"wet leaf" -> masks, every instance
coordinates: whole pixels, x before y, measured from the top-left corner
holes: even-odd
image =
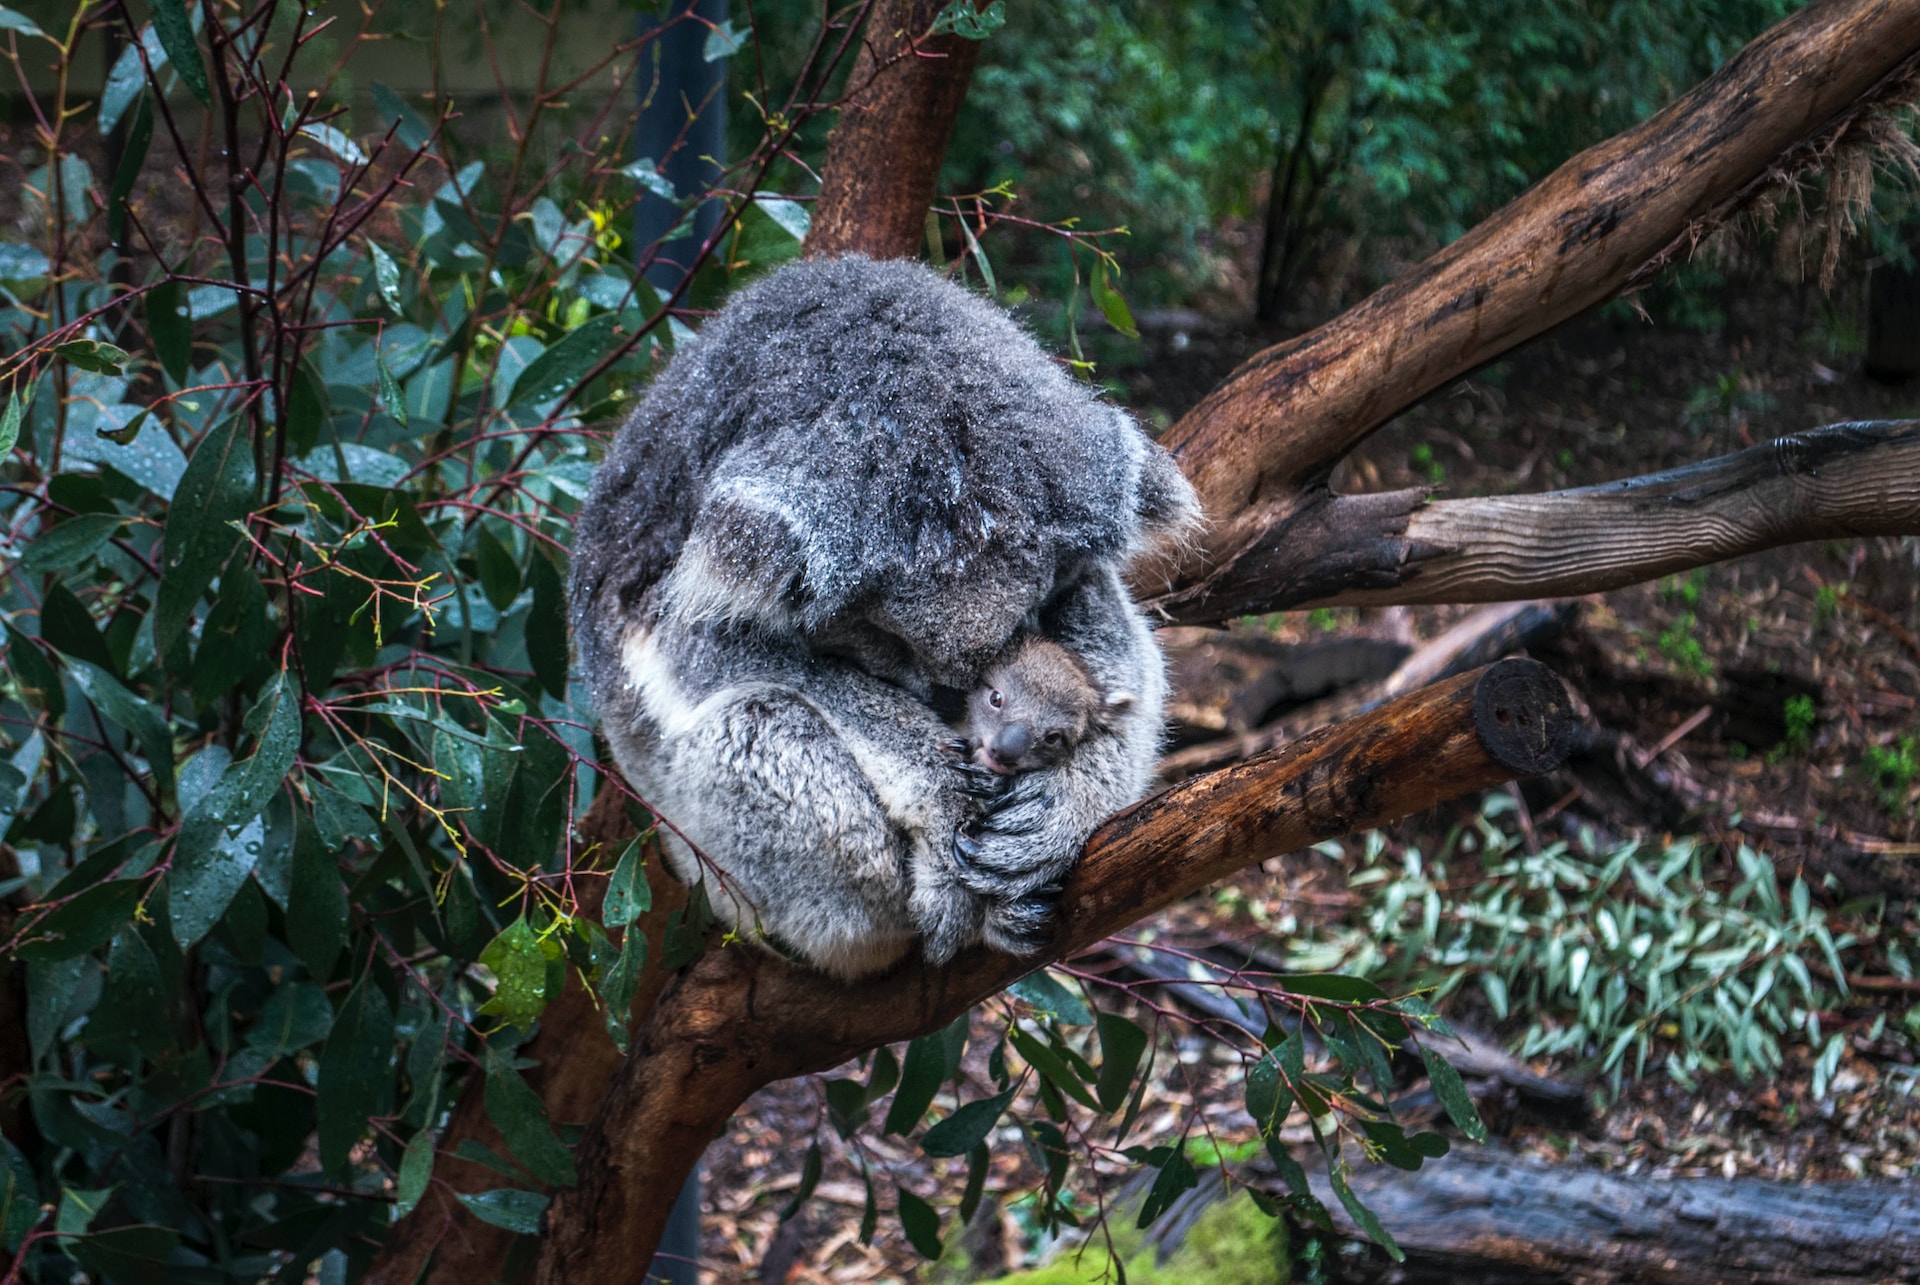
[[[559,945],[541,940],[522,915],[497,935],[481,954],[479,962],[493,973],[496,983],[495,993],[478,1010],[524,1030],[529,1029],[553,997],[548,962],[560,958],[561,951]]]
[[[1083,1000],[1066,985],[1043,968],[1015,982],[1007,990],[1046,1014],[1052,1015],[1059,1024],[1073,1026],[1093,1025],[1093,1018]]]
[[[545,690],[559,700],[566,700],[569,663],[566,629],[567,613],[563,576],[540,550],[535,549],[529,560],[528,578],[533,592],[532,611],[527,621],[525,633],[527,650],[536,676]]]
[[[486,1071],[485,1104],[488,1117],[499,1131],[513,1157],[539,1180],[553,1186],[573,1186],[578,1180],[572,1156],[565,1144],[554,1134],[542,1102],[509,1062],[497,1056],[489,1058]]]
[[[434,1154],[432,1131],[422,1127],[409,1141],[401,1159],[396,1185],[395,1218],[404,1218],[414,1210],[427,1189],[433,1172]]]
[[[106,670],[79,658],[67,657],[68,669],[78,687],[99,712],[132,733],[137,740],[163,794],[172,792],[174,787],[173,749],[171,732],[165,718],[149,704],[131,692]]]
[[[389,1095],[394,1032],[392,1011],[384,992],[364,973],[343,1001],[319,1060],[316,1107],[318,1155],[323,1171],[335,1176],[345,1172],[351,1148],[368,1129],[370,1118],[383,1111]]]
[[[125,363],[129,360],[129,354],[113,344],[89,339],[78,339],[55,345],[52,350],[54,354],[64,358],[72,365],[90,373],[114,376],[122,374]]]
[[[607,929],[625,928],[651,908],[651,889],[647,877],[643,845],[637,838],[627,845],[613,871],[603,903],[602,919]]]
[[[83,955],[104,944],[129,922],[145,886],[143,880],[127,879],[101,883],[82,892],[31,926],[15,953],[22,959],[40,961],[61,960]]]
[[[283,984],[268,997],[245,1039],[248,1047],[277,1055],[297,1052],[327,1039],[336,1016],[323,988],[310,982],[289,982]]]
[[[144,297],[145,320],[156,353],[168,377],[178,385],[185,385],[191,372],[191,321],[186,308],[186,290],[180,282],[170,279],[153,286]]]
[[[23,567],[32,574],[44,574],[71,570],[90,562],[99,550],[132,519],[118,514],[93,513],[73,517],[44,532],[26,547],[21,559]]]
[[[1476,1143],[1485,1143],[1488,1135],[1458,1071],[1433,1050],[1422,1044],[1420,1052],[1436,1094],[1453,1122]]]
[[[617,314],[604,314],[592,318],[570,331],[530,362],[514,381],[508,405],[540,405],[570,392],[601,361],[617,348],[623,337],[617,331],[620,324]]]
[[[345,942],[349,911],[346,893],[335,860],[320,837],[314,821],[296,809],[291,884],[286,918],[288,943],[316,980],[328,980]]]
[[[33,1168],[21,1151],[0,1136],[0,1248],[9,1253],[16,1252],[27,1234],[42,1217]]]
[[[210,87],[191,24],[186,11],[184,0],[153,0],[151,8],[155,29],[181,79],[203,106],[211,107]]]
[[[256,482],[251,449],[240,416],[230,416],[210,430],[197,445],[173,494],[163,538],[163,569],[154,614],[155,647],[166,655],[175,656],[181,648],[191,613],[242,537],[230,524],[244,519],[254,504]]]
[[[929,1260],[937,1260],[944,1253],[939,1231],[939,1217],[929,1204],[903,1188],[898,1191],[898,1212],[902,1226],[908,1240],[923,1257]]]
[[[542,1218],[550,1199],[541,1193],[511,1188],[500,1188],[477,1194],[457,1193],[457,1199],[482,1221],[518,1234],[538,1235]]]

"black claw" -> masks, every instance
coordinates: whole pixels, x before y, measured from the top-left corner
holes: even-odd
[[[958,862],[965,869],[972,872],[975,868],[973,863],[981,851],[979,843],[970,837],[963,834],[956,834],[953,844]]]
[[[941,748],[947,752],[964,755],[970,752],[971,746],[969,741],[963,738],[955,738],[942,742]]]

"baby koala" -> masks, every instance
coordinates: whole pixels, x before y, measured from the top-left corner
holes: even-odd
[[[1049,638],[1028,634],[1019,638],[985,671],[980,684],[968,697],[965,749],[972,763],[1002,778],[1058,765],[1088,736],[1113,727],[1113,719],[1135,700],[1131,692],[1102,693],[1081,660],[1065,647]]]

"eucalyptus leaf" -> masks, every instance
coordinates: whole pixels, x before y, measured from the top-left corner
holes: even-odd
[[[245,518],[255,502],[256,482],[252,453],[241,415],[227,416],[199,441],[176,488],[165,526],[161,577],[154,614],[155,644],[164,655],[178,655],[192,611],[242,537],[232,524]]]
[[[541,1229],[541,1221],[549,1201],[549,1197],[536,1192],[507,1188],[499,1188],[476,1194],[456,1193],[457,1199],[480,1220],[518,1234],[537,1235]]]
[[[153,0],[151,8],[155,30],[182,80],[203,106],[211,107],[212,103],[209,83],[191,23],[187,15],[184,0]]]
[[[318,1155],[323,1172],[333,1175],[345,1172],[351,1148],[368,1129],[370,1117],[382,1112],[390,1095],[394,1032],[392,1010],[386,996],[367,974],[362,976],[343,1000],[319,1060],[316,1105]]]

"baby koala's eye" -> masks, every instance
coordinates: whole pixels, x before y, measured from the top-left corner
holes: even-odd
[[[988,702],[991,707],[997,709],[1002,707],[1004,698],[1001,692],[997,689],[990,689],[988,695]]]
[[[1046,744],[1053,745],[1058,745],[1064,742],[1064,734],[1058,730],[1048,731],[1044,739]]]

